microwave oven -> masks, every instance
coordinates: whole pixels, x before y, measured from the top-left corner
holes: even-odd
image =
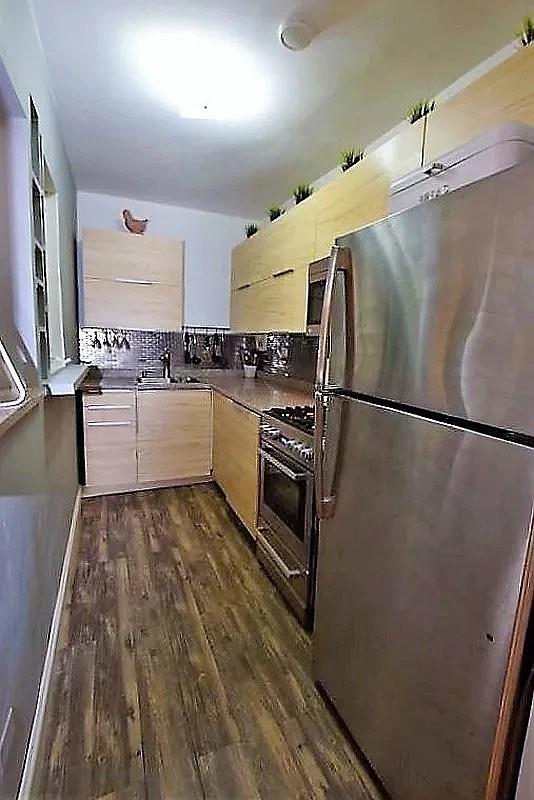
[[[320,331],[323,303],[330,260],[328,257],[313,262],[309,265],[307,319],[307,333],[310,335],[319,335]]]

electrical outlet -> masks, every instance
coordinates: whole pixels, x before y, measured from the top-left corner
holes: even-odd
[[[14,731],[15,727],[14,722],[14,711],[13,707],[10,707],[7,714],[0,738],[0,782],[2,779],[7,765],[7,761],[13,740]]]

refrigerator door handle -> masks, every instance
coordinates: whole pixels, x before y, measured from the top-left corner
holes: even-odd
[[[327,394],[315,392],[315,424],[316,428],[314,444],[315,462],[314,476],[315,484],[316,512],[320,521],[332,518],[335,512],[337,479],[338,479],[339,466],[343,458],[345,433],[344,431],[346,418],[344,413],[345,405],[342,398]],[[328,428],[328,446],[326,446],[326,436]]]
[[[352,276],[351,272],[352,262],[350,249],[334,246],[331,251],[323,302],[316,376],[315,407],[314,472],[316,507],[317,515],[320,520],[330,518],[334,512],[334,499],[333,489],[325,495],[325,477],[324,479],[326,410],[328,399],[324,394],[328,381],[330,338],[335,281],[337,272],[343,272],[345,276],[345,290],[347,306],[345,310],[346,344],[345,363],[352,362],[353,354],[353,321],[354,311],[352,307]]]
[[[319,520],[324,520],[332,516],[334,504],[334,497],[325,497],[324,480],[324,451],[325,429],[325,414],[326,410],[325,403],[328,401],[320,391],[315,391],[315,414],[314,469],[316,512]]]
[[[347,273],[351,266],[350,250],[337,246],[333,246],[330,257],[324,294],[320,329],[316,376],[316,391],[322,391],[326,388],[328,368],[330,332],[335,281],[336,273],[340,271]]]

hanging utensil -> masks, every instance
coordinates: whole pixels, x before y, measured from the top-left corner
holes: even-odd
[[[184,364],[191,364],[190,340],[190,335],[188,330],[186,328],[184,336]]]

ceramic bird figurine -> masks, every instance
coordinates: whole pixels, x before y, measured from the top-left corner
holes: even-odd
[[[130,211],[126,208],[122,213],[124,225],[127,231],[134,234],[141,235],[145,233],[149,220],[147,219],[142,220],[134,218]]]

